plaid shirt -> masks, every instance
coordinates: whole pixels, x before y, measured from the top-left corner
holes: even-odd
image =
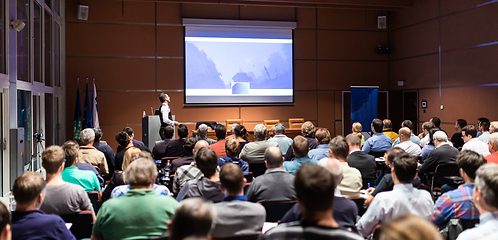
[[[126,194],[130,189],[130,185],[122,185],[114,188],[112,192],[110,197],[113,198],[117,198],[122,196]],[[157,194],[167,196],[171,196],[171,194],[167,187],[162,185],[153,184],[153,188],[152,188]]]
[[[464,219],[468,220],[475,219],[479,219],[479,212],[472,200],[473,193],[474,183],[467,183],[463,185],[452,191],[447,192],[440,197],[436,202],[435,207],[435,212],[431,221],[442,230],[450,219]]]
[[[193,162],[189,165],[181,166],[176,170],[173,183],[173,192],[175,195],[178,194],[181,189],[186,182],[193,179],[199,179],[203,176],[204,176],[202,172],[196,166],[196,164],[197,163]]]

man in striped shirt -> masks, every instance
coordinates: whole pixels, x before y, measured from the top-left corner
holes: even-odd
[[[463,150],[458,156],[456,162],[460,169],[460,174],[465,183],[456,189],[445,193],[438,199],[435,205],[435,212],[432,218],[432,222],[441,229],[444,228],[450,219],[454,219],[475,220],[479,219],[479,212],[472,200],[475,179],[476,175],[475,172],[480,166],[486,164],[486,160],[482,156],[475,152],[470,150]]]

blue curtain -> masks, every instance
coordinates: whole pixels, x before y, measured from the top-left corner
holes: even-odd
[[[360,122],[363,128],[363,132],[369,132],[372,120],[377,117],[378,113],[378,87],[351,87],[351,125],[355,122]]]

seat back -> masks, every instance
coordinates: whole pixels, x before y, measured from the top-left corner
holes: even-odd
[[[439,165],[436,167],[434,179],[434,184],[437,186],[441,186],[445,184],[453,183],[453,180],[447,178],[445,177],[456,176],[460,176],[459,172],[459,168],[457,164],[447,164],[445,165]]]
[[[295,205],[296,201],[269,201],[267,202],[260,202],[260,204],[264,206],[266,211],[266,222],[278,222],[287,212],[291,208]]]
[[[253,173],[253,177],[255,178],[259,176],[264,174],[266,170],[266,166],[264,162],[262,163],[253,163],[249,164],[249,171]]]
[[[98,192],[96,191],[92,191],[87,193],[90,200],[94,209],[95,214],[97,214],[99,210],[102,203],[102,202],[99,201],[98,196]]]
[[[89,211],[83,211],[79,213],[61,215],[61,218],[67,223],[71,223],[72,225],[69,229],[76,239],[90,238],[91,237],[93,221],[93,217],[91,212]]]
[[[254,240],[258,239],[259,235],[260,234],[253,234],[251,235],[243,235],[227,237],[212,237],[213,240]]]
[[[243,125],[243,120],[241,119],[227,119],[226,122],[226,127],[227,129],[231,129],[231,124],[235,124],[235,123]]]
[[[304,122],[304,118],[289,118],[289,128],[301,128],[301,127]]]
[[[280,120],[264,120],[264,124],[267,129],[271,129],[271,127],[278,123],[280,123]]]
[[[365,200],[363,197],[358,196],[356,197],[349,197],[348,199],[352,200],[357,206],[358,212],[358,216],[362,216],[365,213],[366,209],[364,204]]]
[[[367,154],[374,156],[375,158],[379,158],[384,156],[385,152],[385,151],[378,152],[376,151],[371,151]]]

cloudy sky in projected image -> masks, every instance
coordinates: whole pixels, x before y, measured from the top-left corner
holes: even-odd
[[[284,45],[290,43],[252,43],[222,42],[205,42],[189,41],[201,50],[205,52],[210,59],[216,64],[216,68],[222,75],[221,77],[225,84],[231,83],[233,75],[241,71],[248,73],[253,72],[256,78],[260,76],[264,70],[264,66],[268,67],[271,63],[267,60],[273,53],[282,51]],[[292,56],[292,53],[287,53],[285,54],[281,52],[281,56]]]

